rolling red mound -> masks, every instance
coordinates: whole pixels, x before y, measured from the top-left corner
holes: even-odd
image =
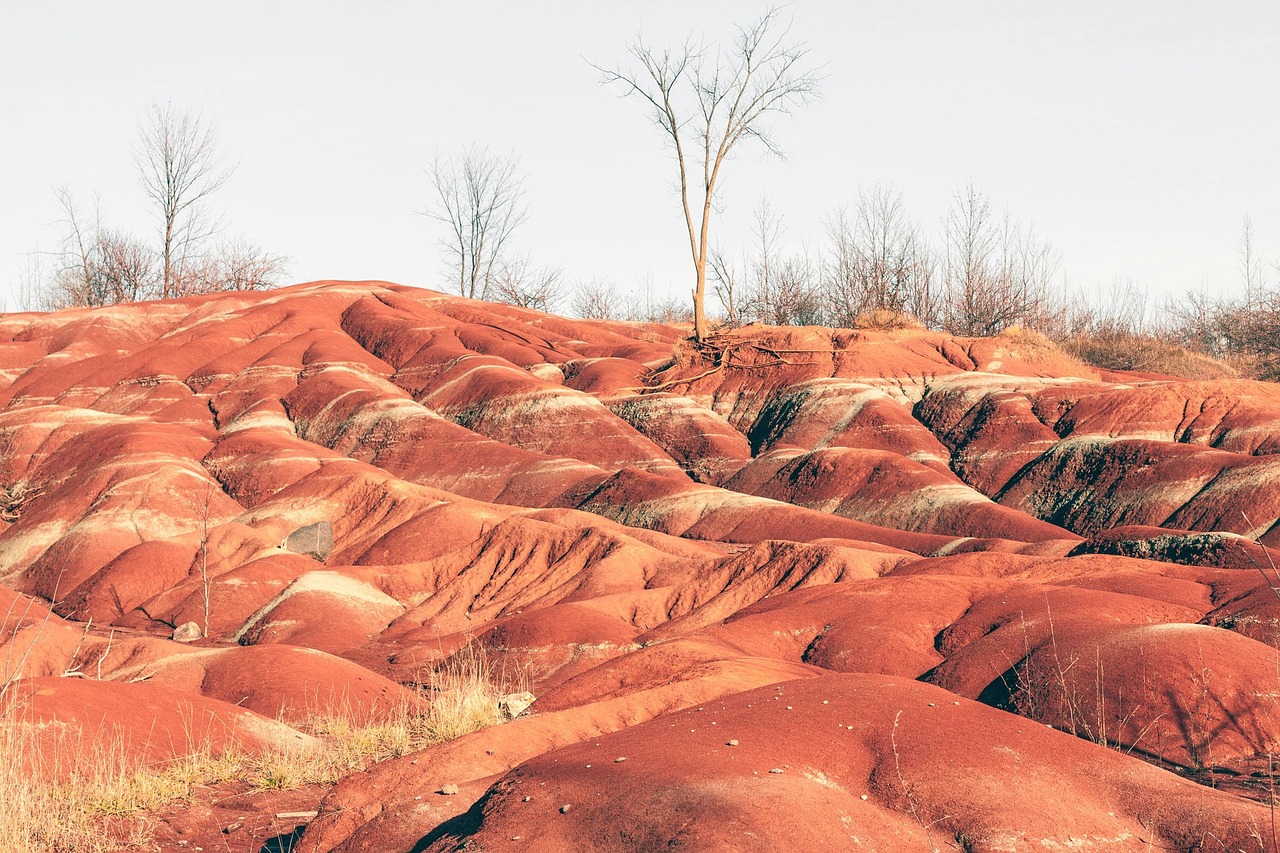
[[[423,702],[424,675],[469,642],[526,679],[539,700],[521,718],[357,773],[334,787],[299,842],[305,850],[647,849],[676,843],[701,849],[961,847],[968,850],[1177,848],[1277,849],[1265,801],[1280,737],[1280,578],[1273,569],[1280,544],[1280,391],[1261,382],[1196,382],[1091,370],[1029,332],[966,340],[935,332],[742,327],[695,346],[680,327],[569,319],[377,282],[326,282],[274,291],[0,318],[0,652],[7,715],[129,742],[138,761],[162,762],[188,747],[191,712],[232,743],[259,749],[294,739],[307,712],[340,705],[372,718]],[[294,533],[316,524],[326,542],[303,547]],[[189,644],[171,638],[191,621],[208,636]],[[198,822],[184,829],[196,842],[221,830]]]

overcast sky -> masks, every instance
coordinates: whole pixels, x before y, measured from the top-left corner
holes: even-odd
[[[629,289],[649,282],[662,293],[687,293],[692,274],[669,154],[637,104],[601,87],[588,60],[607,66],[626,61],[625,44],[642,29],[651,44],[677,43],[690,34],[719,42],[766,7],[738,2],[530,2],[209,3],[0,0],[0,287],[15,308],[14,288],[29,252],[56,248],[59,231],[51,188],[64,184],[86,201],[99,193],[110,221],[144,234],[155,227],[137,184],[131,154],[140,117],[152,102],[171,102],[202,114],[239,170],[214,200],[230,229],[292,259],[290,280],[370,278],[438,288],[445,285],[434,224],[418,214],[432,194],[424,169],[435,155],[473,142],[518,155],[527,183],[530,217],[515,239],[537,264],[562,267],[569,281],[606,277]],[[749,213],[764,193],[785,217],[790,240],[819,248],[824,217],[869,184],[900,188],[913,217],[935,232],[955,189],[971,179],[999,209],[1031,222],[1061,250],[1068,283],[1086,289],[1129,278],[1159,294],[1234,288],[1241,217],[1251,214],[1259,245],[1272,260],[1280,256],[1280,5],[1272,0],[1214,2],[836,2],[796,0],[783,12],[826,75],[822,100],[774,124],[787,159],[767,159],[745,146],[727,169],[715,242],[731,250],[749,238]]]

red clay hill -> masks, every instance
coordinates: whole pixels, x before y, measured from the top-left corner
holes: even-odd
[[[1028,332],[971,340],[921,330],[869,331],[745,326],[695,346],[681,327],[570,319],[377,282],[325,282],[274,291],[0,318],[0,594],[6,713],[125,741],[139,761],[164,762],[203,736],[249,749],[312,741],[298,727],[316,709],[338,704],[372,716],[431,703],[425,674],[465,646],[521,677],[538,700],[514,720],[375,765],[329,786],[290,840],[294,851],[538,850],[1276,850],[1271,770],[1280,751],[1280,600],[1265,579],[1280,542],[1280,386],[1246,381],[1199,382],[1092,370]],[[287,849],[245,830],[232,839],[209,808],[159,816],[163,849]],[[171,638],[191,621],[209,635],[189,644]]]

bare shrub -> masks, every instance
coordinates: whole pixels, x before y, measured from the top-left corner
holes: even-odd
[[[753,226],[754,244],[736,264],[718,252],[711,266],[717,291],[733,325],[753,321],[774,325],[815,325],[824,322],[825,314],[817,267],[806,252],[783,254],[779,245],[785,233],[783,218],[774,211],[768,199],[762,199],[755,211]]]
[[[900,192],[881,186],[860,190],[853,216],[843,209],[836,211],[827,221],[828,248],[824,259],[822,276],[827,314],[834,325],[853,326],[860,315],[881,311],[913,315],[926,324],[937,324],[941,314],[941,297],[935,276],[935,264],[930,247],[917,226],[907,218]]]
[[[993,217],[988,198],[970,183],[956,193],[945,222],[946,252],[943,266],[945,301],[942,324],[952,334],[968,336],[992,336],[1009,326],[1017,324],[1039,329],[1051,324],[1056,307],[1052,298],[1052,280],[1061,262],[1056,251],[1029,226],[1024,226],[1007,215],[999,222]]]
[[[623,320],[627,314],[625,302],[613,283],[605,279],[598,278],[578,284],[571,301],[570,310],[577,316],[584,319],[611,320]]]
[[[517,255],[505,259],[501,262],[492,282],[490,297],[495,301],[546,312],[554,310],[563,299],[565,291],[560,268],[535,268],[526,255]]]

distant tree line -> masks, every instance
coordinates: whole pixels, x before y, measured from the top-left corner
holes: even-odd
[[[246,238],[225,236],[224,222],[209,207],[210,198],[230,180],[235,169],[225,166],[217,148],[216,134],[197,116],[168,105],[154,104],[139,125],[134,158],[139,185],[156,219],[156,231],[146,238],[107,223],[100,199],[86,209],[65,186],[54,191],[61,214],[61,233],[56,251],[32,255],[20,285],[22,307],[32,310],[53,310],[72,307],[92,307],[221,291],[259,290],[277,285],[286,270],[286,259],[268,252]]]

